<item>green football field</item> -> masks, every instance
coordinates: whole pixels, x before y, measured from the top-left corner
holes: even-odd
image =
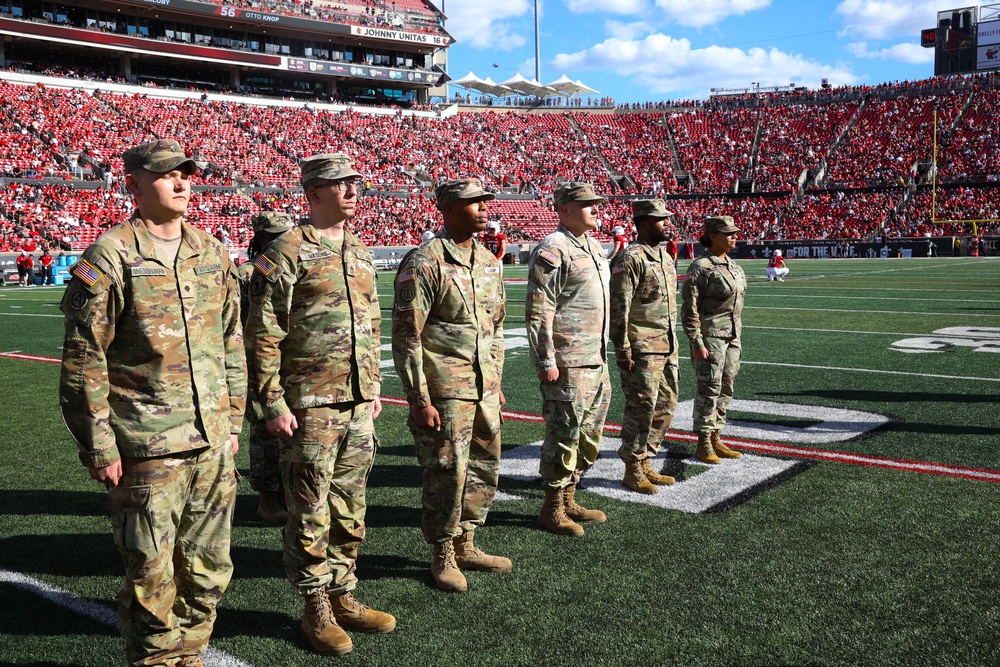
[[[282,576],[279,529],[263,525],[255,516],[256,496],[244,481],[235,514],[233,536],[234,579],[220,609],[209,665],[330,665],[441,666],[628,665],[992,665],[1000,663],[1000,530],[996,516],[1000,500],[1000,259],[950,259],[790,260],[791,276],[783,283],[766,282],[763,261],[742,261],[751,282],[744,314],[744,353],[728,435],[747,456],[712,468],[691,464],[690,406],[694,385],[682,333],[682,403],[657,464],[682,480],[650,498],[622,490],[616,448],[623,407],[616,370],[611,370],[614,391],[603,457],[584,481],[581,502],[606,511],[609,520],[576,539],[547,534],[535,525],[542,494],[536,479],[541,400],[524,339],[524,267],[507,267],[507,359],[503,384],[508,401],[501,492],[476,542],[485,549],[514,559],[512,574],[469,573],[469,592],[449,595],[433,588],[429,572],[430,552],[419,531],[420,477],[402,405],[388,403],[377,424],[381,445],[369,483],[368,535],[358,563],[360,601],[398,616],[397,631],[385,636],[354,635],[354,653],[334,660],[309,653],[298,633],[301,603]],[[0,297],[0,665],[125,665],[112,610],[123,570],[110,535],[104,490],[86,476],[58,413],[57,389],[62,332],[58,288],[5,288]],[[382,275],[384,395],[402,397],[388,348],[392,275]],[[247,475],[247,446],[237,460]]]

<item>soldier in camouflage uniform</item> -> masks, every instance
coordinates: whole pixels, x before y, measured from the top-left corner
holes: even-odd
[[[250,312],[245,331],[250,372],[269,432],[281,438],[280,456],[288,515],[285,531],[283,561],[287,578],[306,603],[301,630],[317,653],[339,655],[352,651],[352,641],[343,628],[364,632],[389,633],[396,625],[390,614],[370,609],[354,599],[356,557],[365,534],[366,484],[377,445],[372,421],[380,412],[380,312],[374,263],[370,250],[344,226],[355,213],[361,174],[354,170],[348,155],[322,154],[301,160],[301,179],[310,208],[310,217],[272,242],[255,261],[250,286]]]
[[[673,214],[667,210],[662,199],[632,201],[633,217],[637,231],[637,241],[618,253],[612,261],[610,287],[612,296],[610,336],[615,348],[625,400],[620,456],[627,466],[623,484],[629,489],[646,494],[658,493],[657,485],[674,484],[674,478],[654,472],[650,461],[656,457],[677,405],[679,388],[676,294],[676,274],[672,258],[660,244],[668,238],[664,225]]]
[[[474,531],[484,523],[497,488],[501,449],[501,410],[504,400],[501,384],[504,357],[503,336],[505,297],[499,262],[473,235],[487,228],[487,202],[495,198],[475,178],[445,182],[436,189],[437,206],[444,218],[444,229],[406,256],[396,274],[392,337],[393,358],[410,407],[409,426],[415,440],[418,459],[423,468],[423,535],[434,548],[432,574],[438,589],[464,592],[468,584],[461,570],[505,572],[513,568],[510,559],[485,554],[473,544]]]
[[[138,208],[130,220],[112,227],[88,248],[75,266],[61,306],[67,318],[60,383],[60,403],[63,417],[91,477],[108,487],[115,543],[123,557],[127,577],[118,596],[118,612],[128,660],[134,665],[204,665],[199,655],[209,642],[219,601],[231,578],[230,529],[236,491],[234,460],[245,407],[246,371],[239,317],[239,299],[236,272],[222,243],[183,221],[190,199],[190,179],[199,169],[174,140],[161,140],[131,149],[124,154],[125,183]]]
[[[282,505],[284,493],[279,462],[279,438],[268,431],[262,408],[252,388],[253,382],[251,377],[247,400],[246,420],[250,422],[250,465],[249,484],[259,495],[259,503],[256,513],[266,524],[283,525],[287,519],[287,513]],[[241,296],[241,318],[244,326],[249,312],[250,284],[254,270],[253,262],[263,251],[268,244],[293,226],[292,218],[286,213],[274,211],[265,211],[254,215],[250,220],[254,235],[248,248],[248,261],[239,267],[238,272]]]
[[[733,383],[740,366],[741,346],[741,316],[747,284],[744,272],[727,254],[734,248],[739,230],[730,216],[706,218],[704,236],[699,240],[707,252],[689,266],[689,279],[683,285],[682,323],[690,341],[691,357],[697,381],[697,393],[694,404],[694,429],[698,436],[696,457],[707,464],[719,464],[723,458],[741,458],[740,453],[725,446],[720,437],[733,394]]]
[[[595,194],[591,183],[567,182],[555,190],[553,197],[559,220],[558,228],[533,249],[529,261],[526,312],[530,359],[540,380],[546,431],[541,453],[540,470],[546,495],[539,517],[540,526],[558,534],[583,535],[584,529],[578,523],[599,523],[606,520],[604,512],[583,508],[575,501],[575,491],[582,475],[597,459],[611,394],[607,363],[609,315],[609,266],[600,243],[586,235],[597,225],[597,206],[606,199]]]

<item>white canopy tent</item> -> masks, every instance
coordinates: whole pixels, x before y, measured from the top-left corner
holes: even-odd
[[[583,94],[598,94],[599,92],[587,86],[578,80],[574,81],[570,79],[564,74],[558,79],[546,85],[546,87],[555,90],[568,97]]]

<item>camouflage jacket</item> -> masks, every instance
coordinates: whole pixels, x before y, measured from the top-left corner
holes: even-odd
[[[254,381],[253,388],[262,403],[264,419],[274,419],[294,409],[373,399],[380,394],[380,331],[381,315],[377,291],[377,275],[370,250],[347,229],[339,253],[323,245],[319,233],[307,220],[275,239],[253,263],[255,268],[250,285],[250,310],[245,331],[250,376]]]
[[[719,257],[707,253],[689,266],[689,280],[684,282],[683,291],[682,323],[693,347],[700,349],[705,347],[702,341],[703,337],[711,337],[733,339],[741,336],[741,315],[747,287],[745,275],[741,267],[726,255]]]
[[[588,236],[576,237],[560,224],[556,230],[533,249],[529,261],[526,309],[526,321],[531,363],[541,372],[560,367],[600,366],[606,363],[609,320],[609,266],[600,243]]]
[[[504,359],[503,324],[505,316],[505,294],[498,259],[484,246],[473,239],[470,265],[467,251],[458,247],[445,229],[406,256],[397,271],[393,311],[392,344],[393,358],[409,404],[415,408],[430,405],[432,397],[479,400],[500,391]]]
[[[114,226],[89,247],[71,270],[73,276],[60,305],[67,318],[60,383],[60,403],[64,420],[80,450],[81,462],[90,467],[104,467],[124,457],[151,457],[228,443],[229,435],[241,432],[246,390],[246,368],[239,318],[239,297],[235,270],[223,245],[200,230],[183,223],[183,238],[173,268],[158,259],[153,239],[141,221],[133,220]]]
[[[676,356],[678,346],[675,322],[677,315],[676,292],[676,274],[671,256],[661,246],[654,247],[637,240],[616,255],[612,262],[610,283],[611,303],[610,336],[620,363],[630,361],[633,354],[659,354]]]

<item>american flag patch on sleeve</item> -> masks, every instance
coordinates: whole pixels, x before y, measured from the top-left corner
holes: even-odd
[[[613,266],[611,270],[612,275],[613,274],[617,274],[622,272],[626,269],[625,268],[624,264],[618,264],[614,266]]]
[[[265,256],[261,255],[255,259],[253,264],[256,269],[262,273],[265,277],[269,277],[273,273],[277,266],[277,264]]]
[[[413,280],[415,279],[415,274],[414,269],[410,268],[398,274],[397,278],[397,282],[400,283]]]
[[[92,287],[106,275],[87,260],[82,258],[73,268],[72,271],[73,275],[85,283],[88,287]]]
[[[548,250],[542,250],[538,252],[538,256],[547,261],[550,265],[556,266],[559,264],[559,260],[558,256],[554,253]]]

